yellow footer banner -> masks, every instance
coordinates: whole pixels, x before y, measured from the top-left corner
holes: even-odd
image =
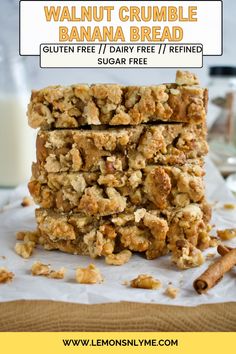
[[[94,332],[85,332],[81,333],[73,332],[42,332],[38,333],[32,332],[17,333],[0,333],[0,353],[5,354],[39,354],[90,353],[136,353],[138,354],[159,353],[200,354],[198,353],[207,354],[230,354],[235,352],[236,333],[211,332],[207,333],[199,333],[151,332],[104,332],[100,333]]]

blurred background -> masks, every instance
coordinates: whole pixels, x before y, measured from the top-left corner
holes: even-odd
[[[109,82],[124,84],[149,85],[164,82],[170,82],[174,80],[176,70],[164,69],[118,69],[114,70],[108,69],[40,69],[38,57],[20,57],[18,53],[18,26],[19,0],[0,0],[0,22],[3,29],[0,33],[0,169],[0,187],[11,187],[28,180],[30,175],[30,166],[35,154],[34,148],[35,142],[35,132],[27,127],[26,108],[30,95],[30,90],[56,84],[87,83]],[[224,12],[224,52],[222,56],[215,56],[205,57],[203,69],[193,69],[199,77],[202,85],[207,85],[210,90],[210,99],[208,121],[211,156],[224,176],[228,178],[229,185],[236,191],[235,175],[236,169],[236,106],[235,102],[236,82],[236,45],[235,26],[236,0],[223,0]]]

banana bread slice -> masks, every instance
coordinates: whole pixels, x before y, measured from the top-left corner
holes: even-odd
[[[92,257],[107,256],[118,253],[125,249],[135,252],[144,253],[148,259],[153,259],[166,254],[170,251],[173,253],[173,259],[178,267],[186,268],[196,266],[201,264],[203,260],[200,250],[209,247],[210,240],[208,223],[211,216],[211,210],[208,204],[204,202],[200,204],[190,204],[183,208],[170,208],[163,211],[141,209],[137,209],[131,213],[120,213],[107,217],[97,217],[89,216],[79,213],[58,213],[52,210],[40,209],[36,209],[36,219],[38,227],[39,236],[39,243],[43,245],[45,249],[51,250],[55,249],[74,254],[88,255]]]
[[[205,122],[206,117],[208,94],[206,89],[198,86],[198,81],[195,75],[188,72],[177,71],[176,78],[176,83],[147,86],[123,86],[116,84],[95,84],[91,85],[79,84],[66,87],[58,86],[52,86],[36,91],[32,92],[31,99],[28,108],[28,119],[29,125],[33,128],[51,129],[60,128],[76,128],[86,125],[136,125],[147,122],[179,122],[196,123]]]
[[[152,165],[148,166],[142,170],[130,170],[123,172],[110,173],[102,174],[98,172],[45,173],[36,163],[32,167],[33,175],[31,180],[28,185],[31,194],[37,204],[44,208],[51,208],[66,212],[80,212],[90,215],[104,216],[125,211],[130,211],[137,207],[152,209],[156,208],[162,210],[172,206],[183,207],[191,203],[200,202],[204,199],[205,192],[203,179],[204,171],[198,164],[187,164],[179,167]]]
[[[82,171],[87,172],[100,171],[103,173],[113,173],[130,169],[139,170],[150,164],[171,165],[184,165],[188,160],[192,160],[192,164],[197,159],[201,158],[208,153],[208,146],[206,140],[206,128],[201,125],[175,124],[161,124],[159,125],[141,125],[133,127],[119,128],[110,128],[83,130],[67,130],[39,131],[37,138],[37,163],[48,172],[64,172],[68,171],[75,172]]]

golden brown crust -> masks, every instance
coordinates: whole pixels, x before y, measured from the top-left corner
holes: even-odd
[[[154,122],[159,121],[196,123],[205,122],[207,98],[206,98],[207,90],[199,87],[195,75],[187,72],[177,72],[176,84],[164,84],[156,86],[129,86],[125,87],[115,84],[73,85],[68,87],[52,86],[36,91],[32,91],[31,100],[28,107],[28,115],[29,125],[34,128],[40,127],[44,129],[59,128],[75,128],[85,125],[98,125],[102,124],[111,125],[135,125],[147,122]]]
[[[177,206],[184,207],[190,203],[201,202],[204,198],[203,169],[198,165],[187,164],[184,166],[175,167],[163,166],[149,166],[141,171],[135,170],[131,170],[124,172],[115,172],[104,174],[98,172],[70,173],[51,173],[47,174],[36,165],[33,168],[33,175],[29,185],[29,190],[35,202],[44,208],[52,208],[67,212],[71,211],[78,212],[82,212],[88,215],[94,215],[103,216],[130,210],[135,207],[143,207],[149,209],[157,208],[161,210],[171,206]]]
[[[122,128],[117,129],[113,128],[104,128],[100,130],[95,129],[91,130],[67,130],[39,131],[37,138],[37,163],[48,172],[82,171],[87,172],[100,171],[104,173],[126,170],[130,168],[139,170],[150,164],[172,165],[181,164],[185,164],[187,160],[193,160],[203,157],[208,151],[208,147],[206,141],[206,128],[201,125],[170,124],[172,125],[161,124],[156,126],[142,125],[134,127]]]

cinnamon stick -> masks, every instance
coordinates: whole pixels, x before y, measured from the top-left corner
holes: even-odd
[[[229,251],[233,249],[234,248],[230,247],[220,244],[219,246],[218,244],[217,251],[221,256],[223,256],[229,252]]]
[[[194,281],[193,286],[198,293],[201,294],[206,292],[213,287],[223,278],[224,274],[230,270],[236,263],[236,249],[232,249],[227,253],[211,265],[210,265],[208,269]]]

